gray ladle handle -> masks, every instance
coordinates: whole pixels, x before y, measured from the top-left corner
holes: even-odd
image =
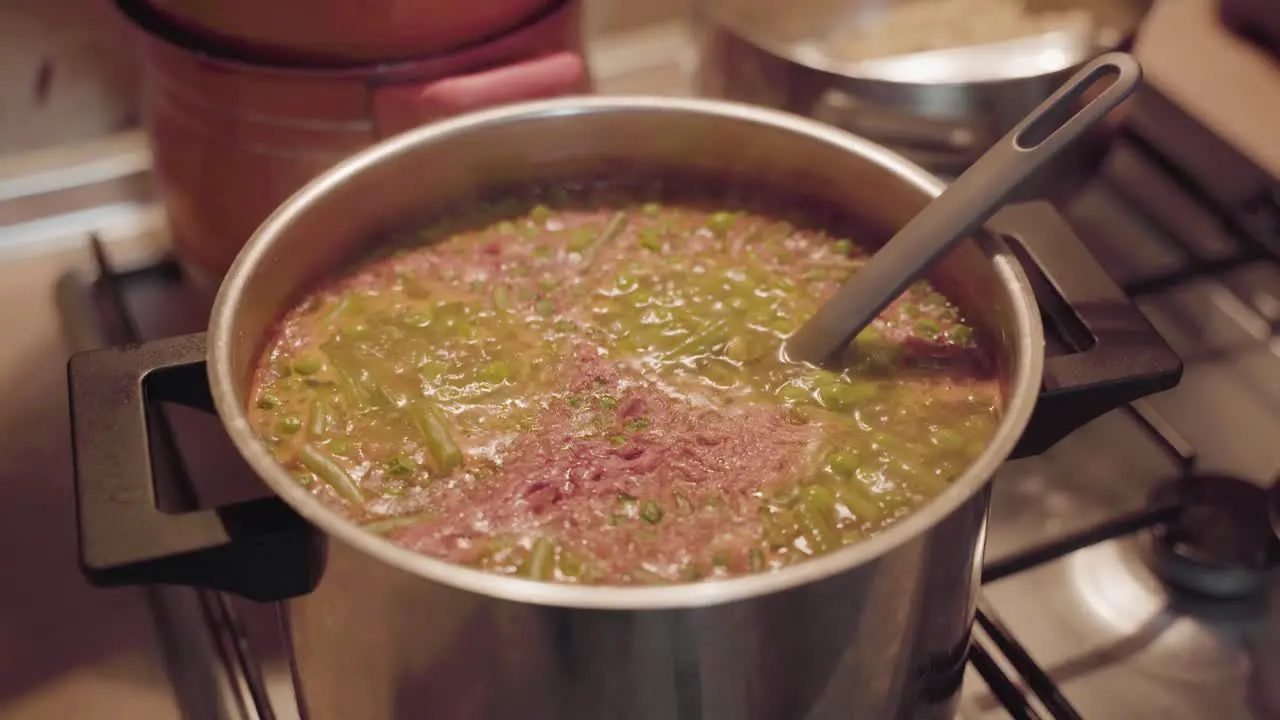
[[[1091,61],[983,155],[951,185],[902,228],[788,340],[785,348],[788,359],[822,363],[832,358],[951,247],[992,216],[1023,181],[1086,132],[1134,91],[1141,80],[1141,67],[1130,55],[1110,52]],[[1082,95],[1096,84],[1109,79],[1113,81],[1081,108],[1077,104]]]

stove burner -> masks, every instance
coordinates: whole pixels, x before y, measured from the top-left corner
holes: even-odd
[[[1280,497],[1280,486],[1265,487],[1243,479],[1224,475],[1202,474],[1187,476],[1156,491],[1156,503],[1177,502],[1182,509],[1173,519],[1151,529],[1155,571],[1170,585],[1195,594],[1216,599],[1240,599],[1261,589],[1268,572],[1280,559],[1280,549],[1273,523],[1277,508],[1270,508]]]

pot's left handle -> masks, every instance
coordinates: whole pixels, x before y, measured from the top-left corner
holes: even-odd
[[[276,601],[311,592],[318,582],[326,550],[323,537],[278,498],[263,498],[222,507],[172,514],[158,508],[148,427],[148,409],[157,401],[168,401],[212,412],[212,403],[205,371],[205,336],[201,333],[136,345],[93,350],[72,355],[68,367],[80,564],[89,581],[100,586],[163,584],[192,586],[230,592],[258,601]]]
[[[392,84],[373,88],[373,112],[379,135],[383,137],[401,132],[425,123],[473,110],[515,102],[591,92],[592,83],[585,60],[578,51],[565,50],[467,74],[456,75],[422,84]]]

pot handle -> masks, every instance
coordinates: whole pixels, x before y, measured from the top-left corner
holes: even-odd
[[[419,85],[414,84],[378,86],[372,90],[373,112],[379,135],[383,137],[401,132],[425,123],[481,108],[527,100],[590,92],[591,81],[581,53],[566,50],[470,74],[456,75]]]
[[[1065,219],[1048,202],[1038,201],[1006,206],[987,223],[987,228],[1005,237],[1026,268],[1046,322],[1054,326],[1069,347],[1066,354],[1046,357],[1043,383],[1035,411],[1012,457],[1040,454],[1078,428],[1109,411],[1146,396],[1172,388],[1179,382],[1183,368],[1181,359],[1083,245]]]
[[[148,408],[161,400],[213,412],[205,368],[205,336],[201,333],[136,345],[91,350],[73,355],[68,364],[78,536],[81,568],[92,584],[105,587],[146,584],[186,585],[230,592],[261,602],[283,600],[310,592],[318,582],[325,552],[324,538],[279,498],[263,498],[222,507],[172,514],[158,509],[150,443]]]

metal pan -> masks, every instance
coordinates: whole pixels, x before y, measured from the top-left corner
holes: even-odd
[[[695,81],[699,94],[762,105],[816,118],[873,140],[944,176],[958,174],[1089,60],[1106,51],[1128,48],[1152,0],[1028,0],[1030,11],[1079,11],[1090,21],[1085,29],[1066,34],[1049,34],[968,48],[928,52],[910,52],[890,58],[846,60],[836,48],[841,37],[851,37],[860,29],[875,38],[878,27],[901,33],[890,14],[936,0],[794,0],[783,5],[769,0],[701,0],[694,13],[699,58]],[[1067,196],[1097,171],[1123,116],[1120,109],[1092,132],[1069,154],[1064,154],[1021,191],[1019,198]],[[995,0],[960,0],[971,12],[976,27],[994,18],[979,12]],[[881,37],[880,47],[919,49],[923,43]],[[954,24],[955,18],[940,16],[938,22]]]

